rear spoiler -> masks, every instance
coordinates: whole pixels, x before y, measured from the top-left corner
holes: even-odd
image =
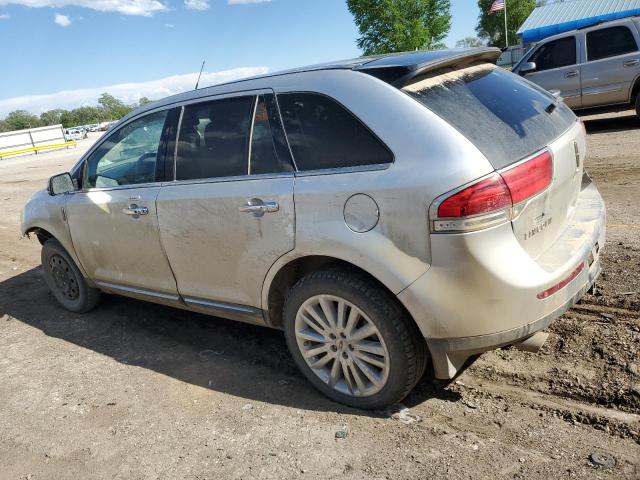
[[[411,65],[402,64],[394,65],[387,64],[383,66],[377,64],[376,60],[353,67],[353,70],[369,74],[378,78],[400,89],[406,86],[415,78],[426,73],[437,71],[446,68],[458,69],[477,62],[485,62],[495,64],[502,53],[500,49],[492,47],[485,47],[465,50],[459,54],[451,55],[445,57]]]

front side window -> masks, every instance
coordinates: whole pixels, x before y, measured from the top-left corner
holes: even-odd
[[[247,175],[248,171],[248,155],[252,113],[255,101],[255,96],[246,96],[223,99],[185,106],[180,125],[176,155],[176,180],[188,180]]]
[[[302,171],[381,164],[387,164],[393,162],[393,156],[385,146],[355,117],[335,101],[323,95],[312,93],[289,93],[277,95],[286,134],[298,169]]]
[[[529,59],[530,62],[536,62],[536,71],[541,71],[568,66],[576,64],[576,40],[574,36],[563,38],[543,44],[538,49]]]
[[[587,53],[589,61],[621,55],[628,53],[634,52],[638,50],[636,42],[629,28],[625,26],[616,26],[593,31],[587,33]]]
[[[84,184],[85,188],[102,188],[155,182],[156,163],[163,129],[168,111],[163,111],[151,114],[128,123],[109,136],[87,160]]]

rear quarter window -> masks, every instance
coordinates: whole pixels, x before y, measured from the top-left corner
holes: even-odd
[[[298,170],[305,171],[382,164],[387,164],[393,162],[393,156],[383,143],[361,122],[335,100],[320,94],[302,92],[279,94],[278,101],[285,130]]]
[[[541,88],[513,74],[491,64],[481,64],[421,79],[403,88],[405,92],[449,123],[472,142],[487,158],[495,169],[499,169],[516,162],[540,150],[562,134],[575,122],[576,117],[566,105]]]

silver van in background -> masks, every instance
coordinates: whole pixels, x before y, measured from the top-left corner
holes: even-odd
[[[550,91],[559,91],[566,104],[575,111],[582,113],[603,113],[609,111],[619,111],[633,108],[640,115],[640,25],[640,16],[626,19],[610,21],[560,34],[543,40],[532,48],[513,69],[514,73],[518,74]]]

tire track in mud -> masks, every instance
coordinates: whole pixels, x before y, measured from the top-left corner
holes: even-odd
[[[470,390],[476,398],[489,398],[517,404],[537,410],[543,411],[575,424],[583,424],[622,438],[631,438],[640,444],[640,414],[631,413],[581,402],[561,396],[536,391],[526,387],[509,383],[500,383],[466,372],[455,384],[463,390]]]

